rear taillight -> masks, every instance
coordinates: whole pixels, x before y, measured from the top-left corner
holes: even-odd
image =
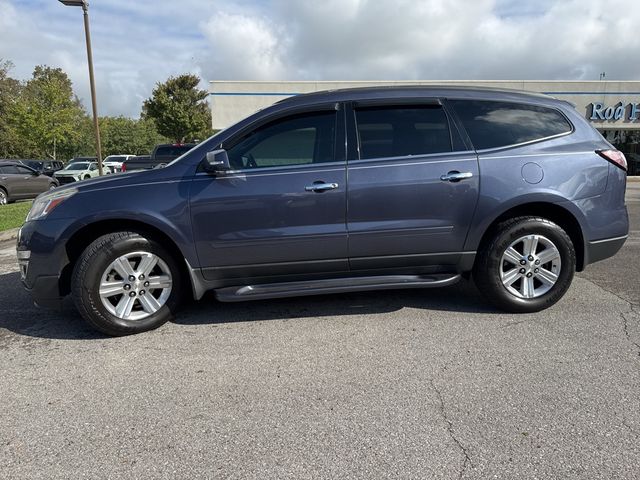
[[[627,169],[627,161],[625,155],[621,152],[617,150],[596,150],[596,153],[608,161],[612,163],[622,169],[626,171]]]
[[[123,163],[121,167],[121,172],[125,172],[126,170],[126,164]]]

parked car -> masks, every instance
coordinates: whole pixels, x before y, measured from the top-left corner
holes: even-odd
[[[155,146],[151,156],[152,160],[157,163],[168,163],[184,154],[196,146],[196,143],[189,143],[185,144],[178,143],[174,144],[160,144]]]
[[[56,171],[61,170],[64,166],[63,162],[58,160],[37,160],[29,159],[27,160],[20,160],[21,163],[47,176],[52,177]]]
[[[0,160],[0,205],[14,202],[18,200],[34,198],[46,191],[56,188],[59,184],[56,180],[41,174],[37,171],[17,161],[8,161]]]
[[[628,167],[628,175],[640,175],[640,154],[636,153],[627,153]]]
[[[122,171],[127,171],[146,170],[164,166],[193,148],[197,144],[193,143],[187,144],[161,144],[156,146],[150,156],[135,156],[123,162]]]
[[[61,170],[55,172],[54,177],[62,184],[66,184],[88,179],[99,176],[98,166],[97,162],[81,161],[77,161],[70,163]]]
[[[107,169],[109,173],[118,173],[122,171],[123,163],[129,159],[134,157],[134,155],[122,154],[118,155],[111,155],[106,157],[103,161],[103,166],[106,171]]]
[[[576,270],[615,254],[626,240],[629,226],[625,203],[626,161],[569,103],[543,95],[488,89],[417,87],[383,87],[322,92],[297,96],[278,102],[213,136],[164,168],[103,178],[64,187],[38,198],[21,230],[17,247],[23,282],[39,306],[55,306],[69,293],[82,316],[95,328],[110,335],[124,335],[156,328],[172,317],[184,293],[199,299],[209,289],[222,301],[236,301],[367,290],[435,287],[454,284],[462,277],[472,277],[485,297],[501,310],[532,313],[553,305],[567,292]]]
[[[70,160],[66,164],[81,162],[97,162],[97,157],[86,156],[86,157],[80,156],[82,157],[75,157]]]
[[[154,161],[152,161],[151,156],[148,155],[144,156],[134,156],[130,158],[123,162],[121,169],[122,172],[129,172],[141,170],[148,170],[153,168],[158,164]]]

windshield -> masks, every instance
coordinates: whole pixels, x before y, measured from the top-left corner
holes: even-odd
[[[104,162],[123,162],[125,161],[127,157],[125,156],[116,155],[112,155],[105,158]]]
[[[85,170],[89,167],[89,163],[87,162],[75,162],[77,163],[72,163],[66,166],[64,170]]]

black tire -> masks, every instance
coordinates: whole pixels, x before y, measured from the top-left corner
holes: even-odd
[[[91,178],[90,175],[85,175],[84,178],[84,180],[87,180]]]
[[[540,311],[554,305],[566,292],[570,286],[575,272],[576,262],[575,248],[569,236],[560,226],[544,218],[529,216],[511,218],[498,224],[481,247],[473,269],[473,277],[478,290],[495,306],[505,311],[517,313],[527,313]],[[534,298],[522,298],[510,292],[501,280],[502,258],[506,250],[514,242],[527,235],[540,235],[552,242],[559,252],[561,265],[555,284],[546,292]]]
[[[85,249],[76,263],[72,275],[71,292],[76,307],[85,320],[96,329],[110,336],[120,336],[139,333],[157,328],[173,318],[181,300],[181,273],[176,261],[154,238],[147,238],[135,232],[116,232],[99,237]],[[159,257],[170,270],[172,281],[170,294],[163,306],[154,313],[142,319],[134,320],[120,318],[108,311],[100,298],[99,289],[102,276],[112,262],[122,255],[140,251],[149,252]]]

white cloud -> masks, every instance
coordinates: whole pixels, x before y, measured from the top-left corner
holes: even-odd
[[[609,78],[640,79],[640,64],[630,61],[629,56],[640,47],[640,35],[636,34],[640,19],[640,2],[588,0],[502,1],[481,0],[472,2],[465,0],[329,0],[321,3],[274,0],[266,17],[264,10],[245,5],[241,16],[248,22],[255,21],[262,32],[276,38],[277,45],[269,47],[275,54],[280,75],[271,74],[268,78],[293,79],[597,79],[600,71],[606,70]],[[225,59],[223,69],[203,65],[203,70],[213,79],[257,79],[262,77],[245,64],[252,56],[235,55]],[[220,20],[231,8],[238,16],[237,9],[218,2],[218,9],[204,25],[214,58],[221,58],[228,48],[213,40],[224,34]],[[238,40],[234,48],[242,50],[243,44]],[[244,45],[251,44],[253,38],[244,38]]]
[[[223,76],[229,67],[234,75],[261,80],[281,78],[288,74],[284,68],[282,55],[286,53],[286,40],[282,33],[265,19],[240,13],[229,13],[222,11],[211,17],[202,27],[206,36],[211,43],[211,50],[204,60],[207,70],[220,72]]]
[[[193,72],[203,76],[203,80],[226,79],[250,80],[279,79],[333,80],[337,79],[598,79],[599,73],[606,70],[608,79],[640,79],[640,62],[634,61],[640,48],[640,2],[625,0],[338,0],[307,2],[292,0],[180,0],[111,0],[91,3],[91,21],[100,114],[138,115],[143,99],[149,96],[155,83],[178,73]],[[52,0],[0,0],[0,56],[16,63],[15,75],[27,79],[36,63],[63,67],[69,74],[80,97],[90,106],[81,9],[64,7]]]

